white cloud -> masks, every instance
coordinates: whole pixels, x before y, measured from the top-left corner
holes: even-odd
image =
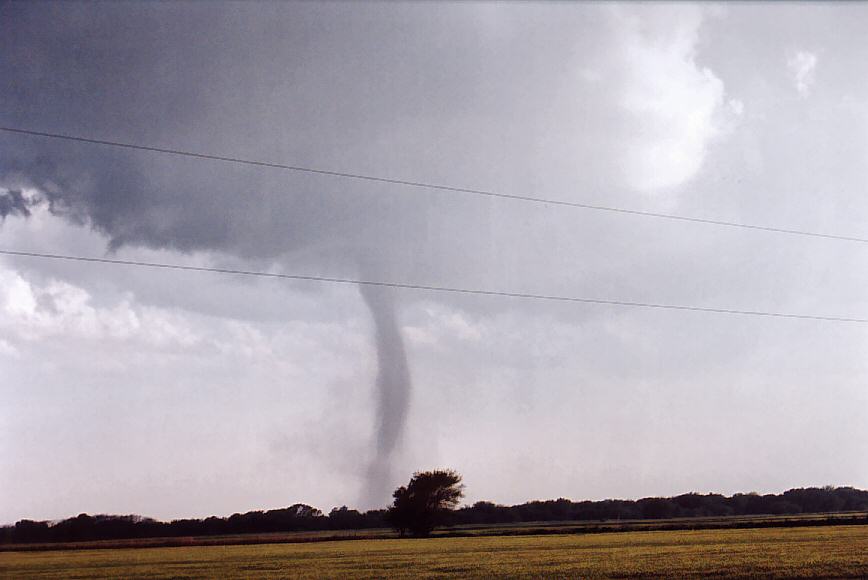
[[[19,453],[3,456],[0,473],[16,473],[15,481],[0,476],[0,484],[10,499],[7,510],[0,510],[0,523],[27,517],[59,517],[74,505],[76,511],[139,511],[165,517],[181,514],[202,515],[227,512],[226,495],[233,495],[232,503],[249,507],[282,505],[288,496],[326,507],[331,497],[352,498],[359,481],[350,477],[336,479],[333,487],[319,485],[324,470],[364,462],[372,410],[368,389],[375,371],[363,305],[353,310],[361,316],[330,322],[298,319],[258,321],[149,303],[142,295],[150,285],[171,284],[171,277],[137,278],[128,274],[129,290],[120,291],[110,283],[112,271],[73,268],[53,274],[33,267],[43,264],[11,258],[0,260],[0,373],[4,378],[1,440],[14,441]],[[306,457],[310,484],[304,489],[296,479],[287,489],[287,463],[270,444],[283,438],[303,443],[313,439],[332,446],[337,438],[353,452],[329,451],[330,464],[313,464],[317,457]],[[149,500],[156,481],[174,481],[160,505]],[[68,495],[57,494],[48,473],[63,472]],[[342,430],[311,431],[323,422],[312,420],[329,414]],[[247,283],[246,292],[260,300],[269,297],[270,287]],[[228,277],[210,281],[209,290],[218,294],[235,281]],[[10,228],[40,228],[37,220],[9,219]],[[111,468],[99,468],[106,477],[94,483],[92,473],[110,456]],[[163,259],[174,263],[184,257],[173,254]],[[214,416],[232,416],[232,421],[214,421]],[[57,424],[75,426],[56,431]],[[210,495],[196,492],[206,486]]]
[[[430,346],[452,341],[467,342],[478,342],[483,339],[487,329],[483,324],[469,320],[467,316],[448,307],[432,303],[423,308],[424,316],[418,323],[406,325],[402,329],[413,344]]]
[[[806,97],[809,93],[815,81],[815,71],[818,60],[816,55],[807,51],[800,51],[789,58],[787,65],[795,83],[796,89],[801,97]]]
[[[700,169],[712,140],[728,132],[734,119],[741,115],[744,105],[739,101],[725,98],[724,83],[708,68],[699,66],[694,58],[699,28],[702,21],[701,12],[691,9],[673,14],[674,27],[667,26],[668,32],[651,37],[643,31],[640,18],[626,18],[624,52],[627,64],[627,79],[621,103],[630,116],[632,142],[627,147],[626,179],[629,185],[642,191],[653,191],[679,185],[693,177]]]
[[[741,100],[735,99],[730,99],[728,102],[728,106],[730,110],[734,115],[739,116],[743,115],[744,109],[744,104]]]
[[[1,326],[7,334],[23,340],[33,341],[53,336],[68,336],[86,340],[129,338],[141,326],[139,317],[128,300],[109,308],[95,308],[91,303],[91,296],[86,290],[68,283],[54,280],[43,286],[33,284],[13,270],[3,269],[0,273],[0,311],[4,314]],[[148,338],[155,338],[157,334],[147,333]]]
[[[7,341],[3,339],[0,339],[0,356],[7,356],[15,358],[21,356],[17,348]]]
[[[21,318],[32,316],[36,310],[36,299],[29,284],[21,277],[10,271],[4,271],[0,276],[0,296],[2,299],[3,310],[7,315]]]

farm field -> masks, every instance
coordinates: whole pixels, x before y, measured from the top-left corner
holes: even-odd
[[[633,532],[562,535],[505,536],[417,539],[389,539],[304,543],[28,552],[7,552],[0,554],[0,578],[236,578],[253,577],[282,578],[367,578],[508,577],[512,578],[549,577],[683,577],[849,578],[868,577],[868,525],[782,528]]]

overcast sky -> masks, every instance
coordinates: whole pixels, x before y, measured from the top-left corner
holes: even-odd
[[[861,4],[610,4],[249,3],[0,3],[0,125],[4,126],[570,201],[863,237],[868,219],[868,6]],[[79,513],[137,513],[162,518],[218,514],[291,505],[379,507],[368,482],[377,453],[377,346],[371,313],[356,287],[6,257],[0,258],[0,522],[67,517]],[[408,415],[389,459],[388,487],[400,484],[415,470],[448,466],[464,474],[468,501],[515,503],[538,498],[631,498],[689,492],[769,492],[810,485],[868,485],[868,325],[615,307],[399,290],[381,296],[394,306],[412,380]],[[0,248],[493,290],[833,316],[868,317],[868,245],[455,194],[0,133]]]

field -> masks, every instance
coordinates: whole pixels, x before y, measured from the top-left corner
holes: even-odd
[[[8,552],[0,553],[0,578],[230,578],[257,577],[276,578],[361,578],[512,577],[517,578],[544,577],[742,577],[791,578],[868,577],[868,526],[826,526],[752,529],[696,530],[513,536],[447,537],[428,539],[384,539],[275,544]]]

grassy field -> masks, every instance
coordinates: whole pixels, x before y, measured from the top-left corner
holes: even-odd
[[[842,526],[680,531],[662,531],[561,535],[365,540],[307,543],[30,552],[8,552],[0,554],[0,578],[236,578],[253,577],[276,578],[338,578],[535,577],[738,577],[793,578],[868,577],[868,526]]]

